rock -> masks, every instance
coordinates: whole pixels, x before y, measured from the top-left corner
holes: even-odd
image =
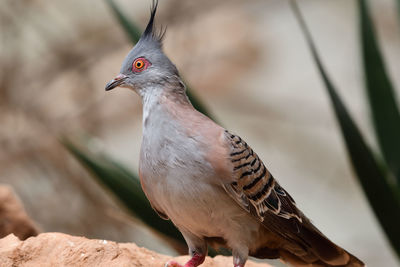
[[[141,248],[132,243],[117,243],[105,240],[92,240],[82,237],[78,237],[60,233],[44,233],[35,237],[31,237],[24,241],[20,241],[17,237],[12,234],[0,240],[0,266],[22,266],[26,267],[35,266],[94,266],[98,267],[105,266],[109,267],[116,266],[121,267],[125,266],[134,267],[163,267],[166,262],[173,258],[168,256],[159,254],[144,248]],[[218,256],[212,259],[208,256],[202,267],[220,267],[232,266],[232,257]],[[270,265],[256,263],[249,261],[245,267],[270,267]],[[188,260],[188,256],[181,256],[174,259],[182,264]]]
[[[13,233],[18,237],[23,240],[31,236],[34,236],[38,234],[38,231],[32,220],[27,215],[20,200],[15,194],[11,187],[6,185],[0,185],[0,238],[8,235],[11,233]]]

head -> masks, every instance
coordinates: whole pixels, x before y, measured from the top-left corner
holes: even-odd
[[[158,1],[153,1],[153,5],[151,9],[151,16],[146,28],[138,42],[128,54],[124,60],[119,74],[106,85],[105,90],[107,91],[119,86],[132,89],[140,94],[155,87],[159,87],[168,82],[179,78],[178,72],[175,66],[162,51],[162,41],[165,31],[157,31],[154,26],[154,19],[156,12]]]

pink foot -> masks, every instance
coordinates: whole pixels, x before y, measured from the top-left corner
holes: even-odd
[[[173,260],[169,261],[165,264],[165,267],[196,267],[203,263],[205,259],[205,255],[194,254],[194,256],[184,265],[182,265]]]
[[[172,261],[168,261],[165,265],[165,267],[183,267],[183,266],[175,261],[171,260]]]

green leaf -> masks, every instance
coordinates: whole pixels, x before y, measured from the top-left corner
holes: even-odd
[[[87,152],[65,139],[64,138],[61,142],[81,164],[83,164],[96,180],[112,193],[127,207],[130,212],[150,227],[174,240],[179,244],[186,247],[184,240],[181,234],[171,221],[164,220],[159,217],[152,208],[149,202],[143,192],[138,177],[122,166],[109,158],[105,156],[95,156]]]
[[[336,91],[327,74],[322,64],[310,34],[301,14],[296,2],[292,0],[291,2],[293,10],[300,25],[315,62],[325,85],[332,103],[336,117],[339,123],[346,146],[354,169],[365,193],[374,211],[390,242],[397,253],[400,257],[400,215],[400,201],[398,189],[392,186],[388,181],[388,173],[379,165],[370,149],[364,140],[360,132]]]
[[[138,42],[141,36],[141,32],[140,28],[130,21],[126,17],[115,3],[113,0],[106,0],[107,4],[109,5],[113,12],[115,16],[123,27],[130,40],[134,43]]]
[[[128,35],[132,42],[134,44],[139,41],[141,35],[141,31],[139,27],[128,19],[127,18],[113,0],[106,0],[106,1],[112,9],[115,16],[116,17],[126,33]],[[187,94],[192,104],[198,111],[211,118],[213,118],[213,117],[206,107],[198,98],[189,88],[189,86],[187,86]],[[186,81],[185,84],[187,84]]]
[[[398,16],[397,16],[399,21],[400,17],[400,0],[395,1],[397,2],[397,6]]]
[[[393,87],[386,71],[385,66],[374,31],[371,19],[369,15],[368,6],[365,0],[359,0],[360,26],[361,33],[362,53],[363,58],[367,93],[372,114],[375,132],[383,155],[386,161],[388,166],[397,178],[397,184],[400,185],[400,116]]]

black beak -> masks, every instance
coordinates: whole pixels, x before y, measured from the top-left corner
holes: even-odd
[[[122,75],[124,74],[120,74],[106,84],[105,89],[107,91],[111,90],[112,89],[121,85],[127,77],[128,76]]]

